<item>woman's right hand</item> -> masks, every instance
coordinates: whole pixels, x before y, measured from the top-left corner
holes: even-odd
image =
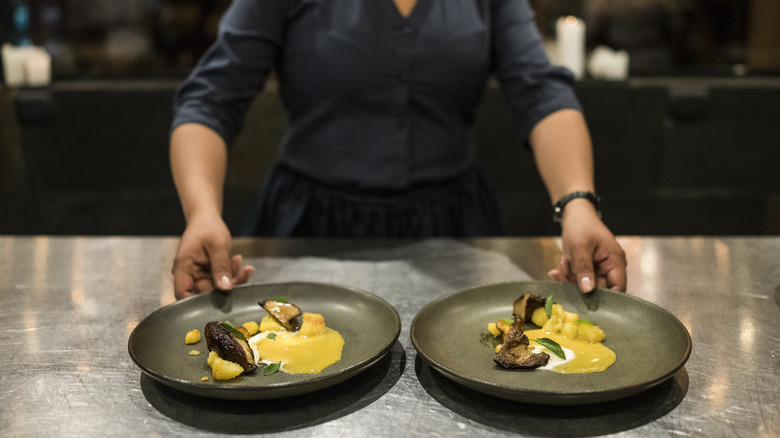
[[[254,272],[254,266],[242,266],[242,255],[236,255],[230,258],[231,242],[231,236],[227,226],[218,214],[205,217],[191,217],[180,241],[174,261],[172,271],[174,278],[174,293],[177,300],[193,295],[217,289],[225,291],[231,290],[234,285],[246,283]]]

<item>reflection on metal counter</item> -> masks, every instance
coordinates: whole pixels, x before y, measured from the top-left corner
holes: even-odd
[[[230,434],[316,435],[321,437],[364,436],[488,436],[643,436],[666,435],[723,436],[722,424],[729,424],[730,437],[775,437],[780,431],[780,415],[776,402],[780,378],[777,353],[780,316],[778,292],[779,237],[620,237],[628,257],[629,293],[674,313],[690,332],[694,347],[688,362],[664,384],[623,400],[582,407],[567,407],[565,416],[548,407],[509,402],[465,388],[433,370],[416,353],[410,341],[409,325],[417,312],[434,299],[469,287],[508,281],[542,280],[561,254],[554,238],[435,239],[418,241],[237,239],[233,248],[257,268],[253,282],[318,281],[358,287],[385,299],[398,311],[402,323],[401,336],[384,359],[358,376],[323,392],[269,402],[247,403],[215,400],[181,393],[149,378],[129,359],[127,339],[140,320],[173,300],[169,265],[179,240],[171,237],[0,237],[0,296],[2,300],[0,341],[5,348],[0,360],[0,435],[12,437],[42,436],[75,437],[105,436],[107,431],[124,436],[215,436]]]

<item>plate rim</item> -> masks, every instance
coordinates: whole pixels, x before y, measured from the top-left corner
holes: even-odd
[[[311,378],[296,382],[278,382],[260,387],[244,386],[228,386],[220,387],[173,377],[152,369],[140,360],[135,352],[133,339],[139,335],[139,329],[146,320],[154,315],[168,311],[173,307],[195,299],[205,300],[204,296],[219,292],[214,290],[188,297],[156,309],[143,318],[134,328],[127,340],[128,354],[141,371],[153,379],[169,387],[192,394],[212,398],[231,400],[263,400],[289,397],[309,393],[335,385],[351,378],[374,365],[388,354],[400,337],[401,327],[401,319],[396,308],[383,298],[364,289],[342,284],[312,281],[283,281],[279,282],[257,282],[235,286],[231,292],[257,287],[286,286],[327,287],[344,289],[364,296],[377,302],[388,311],[388,316],[392,316],[394,329],[390,341],[377,352],[369,357],[362,359],[331,375],[315,375]],[[203,391],[212,393],[204,396]]]
[[[458,290],[441,296],[431,301],[418,311],[410,325],[410,339],[418,355],[422,357],[426,363],[450,380],[484,394],[510,400],[542,405],[583,405],[615,400],[633,395],[656,386],[667,380],[684,366],[692,353],[692,340],[689,330],[674,314],[656,304],[633,295],[604,288],[597,288],[598,293],[615,294],[621,295],[628,299],[637,301],[643,305],[648,305],[669,316],[685,335],[685,351],[676,363],[666,372],[662,375],[639,385],[610,389],[573,393],[557,391],[546,391],[530,389],[521,391],[492,382],[477,379],[461,375],[433,358],[420,347],[420,342],[416,336],[416,328],[419,323],[420,317],[441,303],[458,295],[472,293],[479,289],[510,286],[537,285],[555,285],[559,287],[566,287],[567,283],[537,280],[527,281],[506,281],[473,286]],[[541,402],[528,399],[536,395],[543,395],[545,400]],[[487,392],[486,388],[491,388],[493,392]],[[582,399],[592,397],[592,401]],[[570,287],[576,287],[573,283]]]

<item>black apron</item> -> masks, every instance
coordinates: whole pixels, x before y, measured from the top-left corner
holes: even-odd
[[[258,195],[254,208],[241,234],[247,236],[292,237],[406,238],[421,237],[461,237],[494,236],[502,234],[497,203],[484,177],[475,167],[452,179],[400,192],[348,191],[325,186],[278,163],[271,171]]]

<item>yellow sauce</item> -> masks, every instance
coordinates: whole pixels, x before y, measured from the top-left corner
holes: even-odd
[[[615,362],[616,358],[616,354],[611,350],[599,342],[592,343],[578,338],[567,338],[555,333],[550,332],[540,329],[525,331],[526,336],[531,340],[545,337],[553,340],[563,347],[570,350],[574,353],[574,357],[567,361],[551,368],[552,371],[564,374],[585,373],[601,372],[605,370]],[[551,363],[553,358],[558,358],[553,353],[546,351],[551,357]],[[537,344],[531,341],[532,346]]]
[[[326,327],[321,333],[310,335],[302,335],[296,332],[288,332],[283,329],[264,332],[251,338],[249,342],[258,364],[267,363],[281,363],[281,370],[286,373],[293,374],[317,374],[327,367],[340,360],[344,342],[342,336],[336,331]],[[268,338],[268,333],[276,333],[273,339]]]

